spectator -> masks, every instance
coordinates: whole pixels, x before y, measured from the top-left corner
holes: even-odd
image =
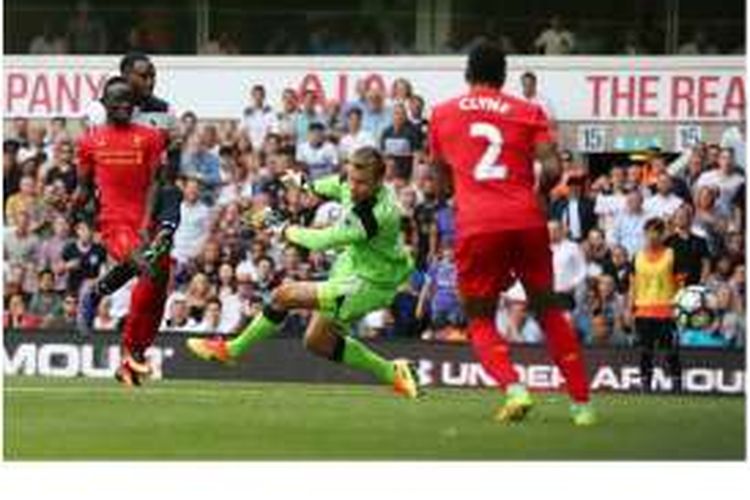
[[[63,54],[67,53],[67,43],[64,37],[62,37],[53,31],[52,24],[49,20],[43,23],[42,33],[34,37],[31,41],[27,52],[32,55],[40,55]]]
[[[16,140],[10,139],[5,139],[3,143],[3,172],[4,208],[10,196],[18,191],[21,177],[21,168],[17,161],[17,157],[20,146]]]
[[[621,166],[615,166],[611,169],[609,177],[603,177],[601,188],[595,197],[595,201],[594,212],[598,218],[597,226],[603,230],[608,241],[612,241],[613,237],[614,225],[617,214],[623,212],[626,206],[626,196],[624,192],[625,176],[625,169]]]
[[[283,139],[290,138],[294,144],[296,141],[296,125],[300,113],[298,109],[298,99],[296,91],[291,88],[285,88],[282,94],[282,109],[276,116],[275,124],[276,126],[274,131],[280,135]]]
[[[521,300],[515,299],[504,294],[502,298],[496,319],[497,328],[508,341],[512,343],[538,343],[542,341],[543,337],[541,329],[537,321],[529,315],[528,306],[525,300]]]
[[[391,93],[390,97],[392,102],[395,104],[401,104],[405,106],[410,98],[413,96],[413,86],[406,78],[398,78],[394,80],[391,89]]]
[[[64,330],[70,330],[76,327],[76,322],[78,303],[78,295],[74,292],[68,292],[64,294],[62,305],[62,315],[54,317],[51,323],[47,325],[50,328]]]
[[[688,190],[687,197],[689,202],[690,196],[690,191],[694,190],[695,184],[700,177],[704,170],[704,160],[705,156],[703,148],[697,146],[685,152],[667,167],[667,172],[674,178],[680,179]]]
[[[383,133],[392,123],[392,113],[385,105],[382,91],[372,86],[367,92],[366,97],[366,104],[363,109],[363,123],[362,128],[369,133],[379,142]]]
[[[638,31],[629,28],[625,33],[624,38],[623,45],[619,52],[623,55],[629,56],[646,54],[647,52],[640,38]]]
[[[742,130],[737,126],[730,126],[722,132],[720,146],[724,148],[731,148],[734,153],[734,160],[740,170],[744,171],[746,159],[746,146]]]
[[[295,135],[297,144],[303,143],[307,140],[311,125],[315,123],[324,123],[325,117],[317,110],[317,103],[318,97],[315,91],[311,90],[305,90],[303,94],[302,109],[297,115],[295,130]]]
[[[564,229],[559,221],[552,220],[548,224],[553,265],[554,279],[554,290],[565,302],[565,308],[572,311],[576,305],[575,297],[586,278],[586,264],[584,255],[579,246],[565,237]]]
[[[561,179],[549,194],[552,201],[567,197],[569,193],[569,188],[568,183],[572,181],[580,181],[580,179],[586,180],[587,174],[586,168],[574,160],[573,153],[569,150],[563,150],[560,155],[562,171]],[[535,166],[535,170],[541,166],[538,162]]]
[[[202,321],[191,331],[195,333],[213,334],[222,333],[230,333],[222,329],[222,301],[217,297],[210,297],[206,303],[205,312]]]
[[[710,272],[710,255],[706,239],[693,234],[692,229],[693,218],[692,209],[689,205],[682,205],[675,213],[673,219],[673,234],[667,238],[666,243],[667,247],[671,248],[674,254],[674,273],[680,286],[696,285],[707,280]]]
[[[603,232],[597,228],[592,228],[589,232],[586,240],[582,243],[581,247],[584,252],[587,264],[587,277],[598,277],[607,267],[611,266],[611,252],[608,246]]]
[[[179,125],[180,135],[185,138],[192,136],[197,129],[197,121],[198,119],[196,115],[193,111],[185,111],[180,117]]]
[[[296,156],[296,161],[300,162],[304,164],[311,179],[315,180],[335,172],[338,170],[339,162],[338,154],[335,146],[331,143],[325,140],[325,128],[323,124],[316,122],[310,124],[307,141],[298,145]]]
[[[198,324],[190,315],[187,298],[183,292],[174,292],[169,298],[166,316],[160,328],[161,331],[169,331],[182,332],[193,331],[197,328]]]
[[[220,169],[220,161],[218,155],[210,150],[209,134],[201,134],[200,137],[193,136],[189,141],[186,149],[182,156],[181,171],[183,175],[200,181],[200,195],[202,200],[208,204],[212,205],[217,197],[221,182]]]
[[[697,189],[695,200],[695,206],[694,229],[699,236],[706,238],[711,255],[715,255],[721,250],[721,234],[725,228],[726,224],[726,220],[717,214],[716,203],[719,192],[717,188],[710,186],[704,186]]]
[[[425,105],[424,98],[418,95],[412,95],[406,103],[407,107],[407,112],[410,123],[416,128],[419,133],[419,143],[424,147],[428,133],[429,124],[428,120],[424,117]]]
[[[39,319],[33,315],[27,312],[24,297],[19,294],[14,294],[9,299],[7,308],[4,314],[3,328],[9,330],[17,330],[34,329],[39,327],[41,323]]]
[[[559,16],[553,16],[550,20],[549,27],[541,33],[534,42],[535,51],[547,55],[563,55],[573,53],[575,49],[575,38],[573,33],[563,27]]]
[[[621,245],[626,249],[629,255],[633,255],[641,249],[644,243],[644,228],[647,217],[643,209],[643,198],[640,190],[635,190],[628,193],[626,200],[626,206],[625,210],[617,215],[615,221],[612,244]]]
[[[6,137],[6,140],[13,140],[18,148],[27,148],[29,145],[29,120],[25,117],[15,117],[12,121],[12,128],[10,132]]]
[[[452,245],[455,240],[455,224],[454,199],[450,199],[440,205],[435,212],[435,223],[432,230],[430,249],[430,256],[436,256],[439,248],[445,245]]]
[[[200,272],[193,275],[188,286],[185,294],[190,317],[198,323],[203,320],[206,307],[207,307],[209,298],[213,295],[211,283],[207,275]]]
[[[51,119],[49,135],[51,144],[56,146],[61,141],[68,141],[72,143],[71,137],[68,128],[68,122],[66,117],[62,116],[56,116]]]
[[[326,103],[324,115],[324,124],[328,132],[328,138],[336,143],[343,135],[345,130],[345,126],[343,122],[343,116],[341,110],[341,105],[338,100],[332,99]]]
[[[40,326],[44,327],[51,323],[55,317],[62,315],[62,300],[61,296],[55,289],[54,275],[52,271],[48,269],[43,269],[38,274],[38,287],[36,293],[33,294],[29,307],[29,313],[40,319]]]
[[[720,286],[716,291],[716,303],[715,314],[717,318],[717,332],[723,340],[724,345],[739,347],[744,347],[746,335],[746,322],[741,300],[730,286]]]
[[[347,133],[341,139],[339,145],[339,151],[341,160],[346,161],[351,153],[360,148],[367,146],[376,147],[375,140],[372,134],[362,129],[362,108],[354,106],[349,109],[346,116],[347,118]]]
[[[243,112],[242,121],[242,129],[249,139],[254,150],[260,150],[263,145],[267,134],[271,132],[276,126],[276,115],[270,106],[265,102],[266,98],[266,92],[264,86],[255,84],[251,92],[251,103]]]
[[[106,52],[107,48],[107,35],[104,25],[100,21],[91,18],[89,3],[86,1],[78,1],[75,12],[68,25],[67,38],[71,53],[76,54],[102,54]]]
[[[596,219],[594,202],[582,194],[583,186],[585,182],[585,178],[577,175],[569,178],[567,183],[568,189],[568,193],[567,198],[557,200],[552,205],[551,210],[552,218],[561,221],[567,229],[570,239],[579,243],[596,224]]]
[[[538,82],[536,74],[530,71],[526,71],[521,75],[522,98],[528,102],[535,104],[541,108],[550,122],[554,124],[555,118],[555,113],[549,100],[545,97],[539,94],[538,89]]]
[[[716,46],[708,42],[705,32],[701,30],[696,30],[692,39],[680,46],[678,53],[682,55],[718,54],[718,51]]]
[[[413,217],[416,233],[415,249],[416,253],[416,261],[418,269],[426,269],[430,255],[431,243],[431,235],[437,232],[436,227],[436,213],[440,207],[441,201],[437,194],[437,185],[435,176],[433,172],[429,172],[419,178],[420,190],[423,199],[418,202],[414,209]]]
[[[241,252],[243,246],[247,237],[246,230],[243,224],[241,210],[239,203],[235,202],[227,205],[223,208],[212,232],[216,240],[221,242],[222,251],[221,256],[222,260],[236,261]]]
[[[209,207],[200,198],[200,183],[195,179],[187,179],[184,185],[183,192],[184,197],[180,207],[181,215],[180,224],[174,235],[172,255],[179,265],[184,265],[191,259],[196,257],[199,253],[210,229],[212,216]]]
[[[705,186],[709,186],[717,188],[719,192],[717,203],[717,210],[719,215],[729,217],[732,215],[732,203],[736,194],[745,183],[744,176],[736,171],[734,160],[734,154],[732,148],[722,148],[718,160],[718,169],[707,171],[702,174],[695,185],[695,189],[699,189]]]
[[[59,180],[63,182],[67,195],[72,195],[77,185],[77,177],[76,168],[73,162],[74,156],[74,147],[72,141],[65,139],[56,143],[54,156],[51,168],[46,172],[45,184],[52,184]]]
[[[106,262],[107,255],[105,248],[100,244],[93,241],[93,234],[88,222],[81,221],[76,224],[76,239],[64,246],[62,256],[68,273],[67,292],[77,294],[85,280],[95,280],[99,275],[102,267]]]
[[[402,179],[409,180],[412,175],[412,167],[415,151],[421,147],[419,131],[408,120],[405,104],[396,104],[393,108],[393,113],[392,124],[384,129],[380,139],[380,147],[382,152],[386,155],[395,158],[396,162],[396,176]]]
[[[112,297],[104,297],[101,301],[97,309],[97,314],[94,320],[93,328],[97,331],[108,331],[117,330],[119,322],[117,318],[113,317],[111,313],[112,301]]]
[[[743,234],[737,231],[730,231],[725,235],[724,242],[724,253],[729,257],[730,257],[735,265],[739,265],[744,262],[746,253],[745,250],[745,242]]]
[[[204,44],[199,47],[197,51],[199,55],[228,55],[239,54],[239,49],[228,33],[222,31],[217,38],[208,40]]]
[[[15,227],[6,228],[4,240],[4,257],[8,263],[16,263],[30,269],[34,266],[41,245],[40,240],[36,235],[31,232],[31,221],[27,212],[23,211],[17,214]]]
[[[194,276],[198,273],[205,275],[211,285],[219,283],[219,268],[221,264],[221,247],[217,239],[209,237],[205,243],[198,257],[194,259],[191,269],[190,275]]]
[[[32,213],[37,210],[40,202],[36,189],[36,182],[33,176],[29,175],[25,175],[20,179],[19,186],[19,192],[12,195],[6,200],[5,213],[6,221],[12,226],[17,225],[20,213],[24,213],[30,218]]]
[[[424,285],[425,300],[429,302],[430,315],[432,328],[438,331],[448,327],[455,327],[464,326],[466,321],[457,293],[456,268],[452,245],[445,244],[440,247],[438,259],[430,265]]]
[[[653,218],[670,219],[675,213],[683,204],[683,200],[672,192],[672,178],[666,173],[663,172],[658,175],[656,185],[656,193],[645,201],[643,206],[645,214],[649,218]]]
[[[219,284],[217,288],[217,296],[221,301],[221,332],[230,332],[234,331],[239,327],[242,320],[242,301],[238,289],[235,271],[231,264],[223,263],[219,269]]]
[[[424,330],[428,327],[426,309],[425,305],[426,299],[420,302],[420,297],[422,289],[424,285],[425,277],[424,273],[418,272],[414,272],[407,283],[397,293],[391,305],[390,311],[390,315],[393,321],[391,333],[394,337],[413,338],[418,338]]]
[[[54,289],[59,292],[65,291],[67,280],[67,269],[63,257],[63,250],[70,240],[70,227],[65,216],[60,214],[54,218],[52,226],[53,230],[51,236],[41,241],[37,259],[40,268],[45,269],[49,269],[53,272],[55,284]]]
[[[595,290],[593,303],[589,304],[589,313],[592,325],[592,336],[591,343],[598,345],[623,346],[631,344],[631,339],[625,332],[626,303],[623,296],[618,293],[614,276],[603,274],[595,280]]]
[[[345,116],[348,116],[349,112],[354,108],[358,108],[363,111],[367,105],[366,95],[367,93],[367,82],[363,79],[358,79],[355,85],[355,90],[356,98],[345,103],[343,111]]]

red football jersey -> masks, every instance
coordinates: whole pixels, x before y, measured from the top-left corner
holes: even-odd
[[[160,165],[165,145],[163,135],[156,129],[135,124],[125,127],[117,127],[109,125],[98,126],[91,129],[79,139],[77,150],[79,175],[93,175],[94,184],[99,193],[100,210],[98,220],[103,225],[110,223],[125,224],[142,229],[149,221],[145,221],[148,190]]]
[[[459,237],[512,229],[532,228],[546,225],[545,217],[538,204],[534,188],[535,180],[533,166],[535,145],[552,141],[548,120],[544,112],[539,106],[498,91],[484,89],[475,90],[435,106],[430,123],[429,145],[431,154],[435,160],[447,165],[452,171],[456,201],[456,226]]]

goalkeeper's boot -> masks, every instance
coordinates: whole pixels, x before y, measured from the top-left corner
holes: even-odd
[[[96,292],[96,284],[91,286],[82,294],[76,316],[76,324],[80,332],[84,335],[92,335],[94,321],[96,316],[98,307],[101,301],[101,295]]]
[[[583,427],[595,425],[597,422],[597,417],[593,405],[590,403],[582,403],[584,404],[572,403],[570,410],[571,418],[574,425]]]
[[[516,385],[509,388],[506,399],[502,407],[498,409],[495,415],[495,420],[504,423],[520,422],[525,418],[534,405],[534,402],[528,390],[522,385]]]
[[[220,338],[216,339],[193,337],[186,340],[186,345],[191,352],[197,357],[206,361],[215,361],[224,364],[232,364],[233,358],[228,349],[228,344],[225,340]]]
[[[417,375],[413,365],[408,360],[402,359],[393,360],[394,377],[393,386],[393,391],[410,399],[415,399],[420,396],[420,392]]]

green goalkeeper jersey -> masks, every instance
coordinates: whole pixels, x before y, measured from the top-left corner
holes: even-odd
[[[401,214],[392,190],[385,186],[381,187],[373,198],[365,202],[355,203],[351,198],[351,193],[346,181],[336,174],[315,181],[312,187],[313,191],[321,196],[341,202],[343,206],[343,213],[338,222],[330,227],[318,229],[293,226],[286,231],[286,238],[291,242],[311,250],[342,249],[344,253],[337,258],[347,260],[356,275],[378,286],[398,286],[406,280],[412,271],[412,261],[402,240],[401,231]]]

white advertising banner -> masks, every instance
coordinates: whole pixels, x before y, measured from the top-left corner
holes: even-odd
[[[744,120],[746,99],[744,58],[740,56],[684,57],[558,57],[529,56],[509,58],[508,90],[518,94],[522,72],[533,71],[538,75],[540,95],[549,103],[557,120],[594,122],[618,120],[659,122],[736,122]],[[460,93],[466,88],[463,79],[465,58],[460,56],[361,57],[154,57],[158,72],[156,93],[174,104],[178,112],[192,110],[200,117],[217,119],[236,118],[247,104],[251,86],[259,82],[266,87],[271,104],[277,104],[283,88],[316,90],[324,100],[352,100],[357,80],[363,79],[388,91],[397,77],[407,78],[430,105]],[[5,56],[3,64],[3,108],[6,116],[50,117],[57,116],[80,117],[88,103],[98,95],[106,77],[117,72],[118,57],[81,56]]]

